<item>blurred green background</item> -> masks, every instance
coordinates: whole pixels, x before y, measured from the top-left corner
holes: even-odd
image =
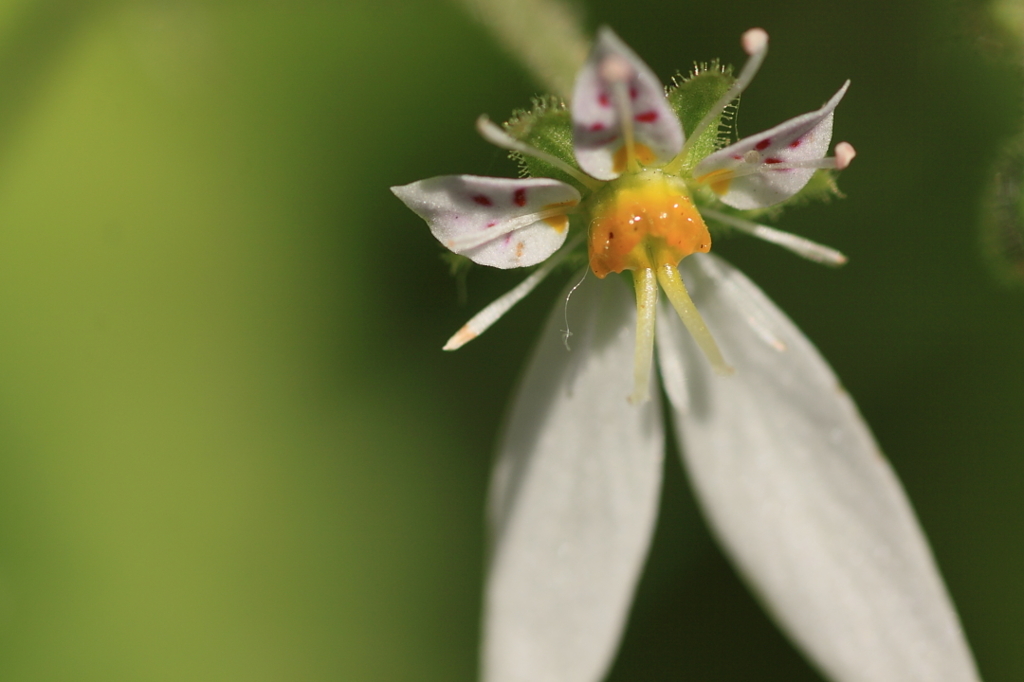
[[[476,136],[471,123],[483,111],[500,120],[538,91],[529,79],[455,4],[393,0],[196,2],[185,1],[9,0],[0,4],[0,680],[450,681],[474,678],[483,556],[482,510],[492,444],[510,388],[561,282],[550,281],[481,339],[450,355],[439,346],[470,314],[520,279],[518,274],[473,270],[463,305],[426,227],[388,192],[388,186],[444,173],[515,174],[511,162]],[[742,61],[738,35],[758,24],[772,35],[772,53],[744,98],[739,129],[747,135],[819,106],[848,77],[854,82],[836,117],[836,137],[854,142],[860,155],[840,181],[848,199],[788,212],[778,225],[841,249],[852,258],[847,268],[829,271],[752,240],[722,240],[715,250],[739,265],[797,321],[834,364],[902,477],[930,537],[986,680],[1024,680],[1024,294],[997,285],[978,253],[978,203],[1003,138],[1021,129],[1022,80],[981,2],[738,0],[716,3],[595,0],[584,5],[589,28],[610,23],[664,80],[698,60]],[[612,680],[819,680],[770,624],[711,541],[672,456],[655,544]]]

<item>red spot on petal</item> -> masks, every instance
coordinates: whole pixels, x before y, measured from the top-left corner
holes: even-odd
[[[595,123],[589,126],[589,131],[594,132],[598,132],[604,130],[606,126],[602,123]]]
[[[765,159],[764,163],[769,164],[775,164],[782,163],[782,160],[778,158],[772,157]]]
[[[513,198],[514,203],[518,206],[524,206],[526,203],[526,188],[519,188],[514,191]]]
[[[766,138],[756,144],[755,149],[761,151],[765,149],[770,146],[771,142],[770,138]]]
[[[607,92],[601,92],[598,97],[598,102],[601,106],[606,107],[610,106],[610,101],[609,96]]]
[[[480,194],[472,196],[472,200],[476,203],[483,206],[489,206],[493,205],[492,199],[485,195]]]
[[[645,112],[636,115],[635,119],[639,122],[651,123],[657,120],[658,116],[658,112],[653,110]]]
[[[638,92],[636,87],[635,86],[631,86],[629,92],[631,100],[632,99],[636,99]]]
[[[732,156],[733,159],[738,160],[742,160],[743,158],[743,156],[742,155],[734,154]]]
[[[497,221],[489,221],[486,226],[487,228],[491,228],[497,225]]]
[[[789,145],[790,148],[795,148],[799,147],[802,142],[802,138],[797,138],[796,140],[792,141]]]

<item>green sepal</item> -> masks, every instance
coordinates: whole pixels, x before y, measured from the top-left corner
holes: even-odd
[[[685,134],[688,139],[697,125],[721,97],[725,94],[735,81],[731,68],[716,62],[696,64],[690,73],[673,77],[671,85],[667,93],[668,102],[681,122]],[[684,169],[691,168],[700,160],[731,142],[735,129],[735,120],[738,104],[736,99],[696,139],[691,141]]]
[[[829,169],[818,169],[812,176],[806,185],[797,193],[778,206],[784,207],[803,205],[814,202],[828,202],[835,198],[845,198],[844,194],[839,190],[836,180],[839,172]]]
[[[505,129],[511,136],[551,155],[578,169],[573,149],[572,119],[569,110],[561,99],[554,97],[535,98],[532,109],[514,112],[513,117],[504,125]],[[579,181],[547,162],[514,152],[510,155],[520,164],[520,177],[532,177],[551,178],[573,186],[582,192],[587,190]]]

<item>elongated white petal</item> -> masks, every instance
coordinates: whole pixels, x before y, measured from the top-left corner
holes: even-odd
[[[819,110],[796,117],[768,130],[743,139],[706,157],[694,169],[693,174],[696,179],[707,183],[714,189],[723,203],[742,210],[768,207],[787,199],[804,187],[820,164],[813,163],[825,156],[832,136],[833,112],[849,86],[848,80],[831,99]]]
[[[681,125],[666,99],[663,86],[647,65],[607,27],[599,30],[596,42],[587,61],[577,77],[571,107],[574,133],[574,151],[581,168],[593,177],[603,180],[615,179],[625,168],[624,139],[631,129],[636,145],[643,145],[644,149],[636,148],[637,158],[646,165],[663,165],[676,156],[682,148],[684,139]],[[621,88],[622,101],[617,103],[616,90]]]
[[[979,678],[960,626],[925,539],[901,485],[851,401],[824,360],[796,327],[741,273],[718,259],[698,255],[683,261],[690,289],[712,332],[737,370],[727,378],[712,375],[698,350],[670,314],[663,315],[659,331],[674,324],[674,333],[659,337],[659,353],[682,352],[689,372],[689,408],[675,414],[690,478],[714,530],[744,576],[778,622],[813,662],[834,682],[977,682]],[[760,309],[785,347],[784,352],[768,344],[737,310]]]
[[[634,306],[630,290],[619,282],[589,278],[574,293],[568,310],[576,341],[568,352],[561,337],[565,319],[561,299],[547,323],[515,398],[500,445],[489,498],[489,513],[493,542],[486,590],[482,665],[484,682],[597,682],[603,676],[617,647],[655,522],[663,459],[663,430],[657,400],[631,406],[626,399],[633,387]]]
[[[579,192],[570,185],[546,178],[514,179],[484,177],[468,175],[453,175],[436,177],[392,188],[393,193],[427,222],[433,235],[446,247],[480,264],[505,269],[530,266],[545,260],[563,244],[569,231],[566,212],[581,201]]]

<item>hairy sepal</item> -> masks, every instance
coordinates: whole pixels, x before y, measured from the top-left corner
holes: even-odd
[[[535,98],[533,108],[528,111],[517,111],[503,127],[511,136],[527,144],[552,155],[573,167],[578,168],[573,149],[572,119],[569,110],[561,99],[554,97]],[[571,185],[584,193],[587,189],[577,180],[556,167],[542,160],[516,152],[510,155],[519,162],[521,177],[543,177],[555,179]]]
[[[726,92],[735,80],[731,67],[723,66],[717,60],[710,63],[696,64],[686,76],[678,75],[674,77],[667,94],[669,104],[678,116],[688,140],[691,136],[695,127],[711,108]],[[739,100],[728,106],[719,117],[700,134],[698,139],[692,140],[685,167],[689,168],[711,153],[727,145],[734,135],[734,122]]]

